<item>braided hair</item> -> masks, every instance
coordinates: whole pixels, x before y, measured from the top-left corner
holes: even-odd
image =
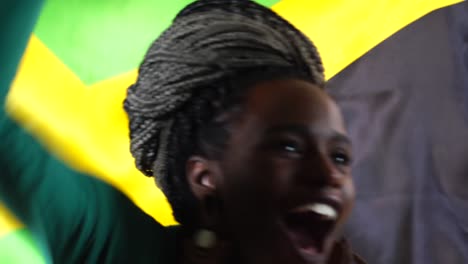
[[[178,14],[169,28],[162,33],[153,43],[147,52],[141,65],[136,83],[129,87],[124,104],[130,123],[131,152],[135,160],[137,168],[147,176],[154,176],[158,185],[163,191],[172,207],[175,218],[179,223],[184,224],[194,221],[197,203],[186,179],[185,170],[187,159],[192,155],[201,154],[219,157],[228,133],[221,122],[216,121],[216,117],[241,100],[244,89],[262,80],[292,76],[304,78],[320,87],[324,85],[323,67],[318,52],[310,40],[288,22],[269,9],[248,0],[199,0],[189,5]]]

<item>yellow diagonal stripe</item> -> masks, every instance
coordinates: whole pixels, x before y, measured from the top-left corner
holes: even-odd
[[[163,224],[174,224],[170,209],[164,197],[151,178],[144,177],[135,167],[129,151],[128,124],[122,105],[126,89],[136,79],[136,71],[87,87],[49,50],[43,44],[37,37],[33,36],[28,45],[21,67],[10,92],[7,103],[7,109],[11,116],[22,124],[38,138],[55,154],[76,169],[101,178],[114,185],[128,195],[136,204]],[[19,223],[7,213],[5,209],[0,208],[0,232],[4,233],[19,227]]]
[[[9,212],[4,206],[0,204],[0,237],[11,231],[19,228],[22,226],[20,222],[11,214]]]
[[[314,0],[282,0],[272,8],[301,30],[316,44],[323,60],[327,79],[331,78],[361,56],[394,33],[423,16],[436,9],[463,1],[461,0],[354,0],[328,0],[324,1]]]
[[[7,108],[13,117],[26,126],[57,155],[74,168],[99,177],[107,181],[123,191],[138,205],[164,225],[174,223],[164,196],[156,187],[152,179],[145,177],[135,168],[133,160],[129,151],[128,122],[122,107],[127,87],[136,79],[136,71],[116,77],[89,87],[84,86],[78,78],[37,38],[33,36],[29,44],[19,73],[14,83],[7,102]]]
[[[128,195],[138,206],[151,215],[159,222],[164,225],[175,224],[170,207],[161,191],[156,188],[153,178],[149,178],[144,176],[138,171],[134,165],[133,159],[129,151],[129,140],[128,121],[123,109],[123,102],[127,88],[135,81],[137,74],[137,70],[124,74],[92,86],[88,89],[88,112],[83,115],[89,117],[87,121],[90,127],[87,133],[90,145],[88,149],[97,148],[89,153],[90,157],[100,168],[99,174],[102,178],[111,183]]]
[[[53,149],[61,157],[77,165],[83,170],[90,171],[92,164],[80,163],[74,159],[74,155],[69,154],[67,148],[79,149],[79,140],[69,140],[66,146],[59,145],[65,138],[78,139],[85,137],[80,130],[76,130],[77,126],[83,119],[81,115],[86,89],[79,79],[52,53],[43,44],[38,38],[32,36],[26,50],[18,73],[10,91],[7,102],[7,110],[9,114],[38,137],[42,139],[47,146]]]

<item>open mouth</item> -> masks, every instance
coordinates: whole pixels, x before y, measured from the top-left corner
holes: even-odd
[[[328,237],[332,232],[336,224],[338,217],[338,210],[334,207],[328,204],[319,202],[315,202],[299,206],[289,211],[284,218],[285,227],[288,235],[294,245],[298,250],[301,255],[307,259],[316,259],[320,257],[324,257],[326,241]]]

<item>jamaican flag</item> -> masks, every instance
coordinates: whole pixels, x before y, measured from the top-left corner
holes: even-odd
[[[468,263],[468,165],[468,2],[457,0],[408,1],[404,0],[311,1],[307,0],[259,0],[258,2],[275,10],[311,38],[321,53],[329,82],[329,91],[342,107],[354,144],[355,154],[354,175],[358,194],[355,209],[346,232],[355,250],[371,263]],[[162,224],[174,224],[167,201],[151,180],[141,175],[134,166],[129,150],[127,121],[122,106],[126,89],[136,78],[136,69],[150,43],[167,27],[177,12],[191,0],[168,1],[128,0],[114,1],[46,0],[34,27],[10,91],[6,105],[9,115],[31,133],[55,155],[72,168],[103,179],[123,192],[141,208]],[[0,212],[0,263],[45,263],[28,231],[2,206]],[[9,31],[2,32],[1,59],[22,49],[22,45],[2,40],[21,39],[12,21],[24,24],[32,19],[39,6],[38,1],[1,1],[0,19]],[[8,72],[2,68],[1,86],[8,85]]]

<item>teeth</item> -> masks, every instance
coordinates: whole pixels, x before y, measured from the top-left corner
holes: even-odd
[[[337,217],[337,213],[335,209],[330,206],[326,204],[316,203],[317,204],[313,204],[310,208],[310,210],[316,212],[314,213],[320,214],[327,217],[331,219],[336,219]]]
[[[315,213],[323,216],[330,219],[336,219],[338,215],[337,211],[332,207],[326,204],[320,203],[315,203],[311,204],[308,204],[297,208],[292,211],[297,212],[302,212],[311,211]]]

